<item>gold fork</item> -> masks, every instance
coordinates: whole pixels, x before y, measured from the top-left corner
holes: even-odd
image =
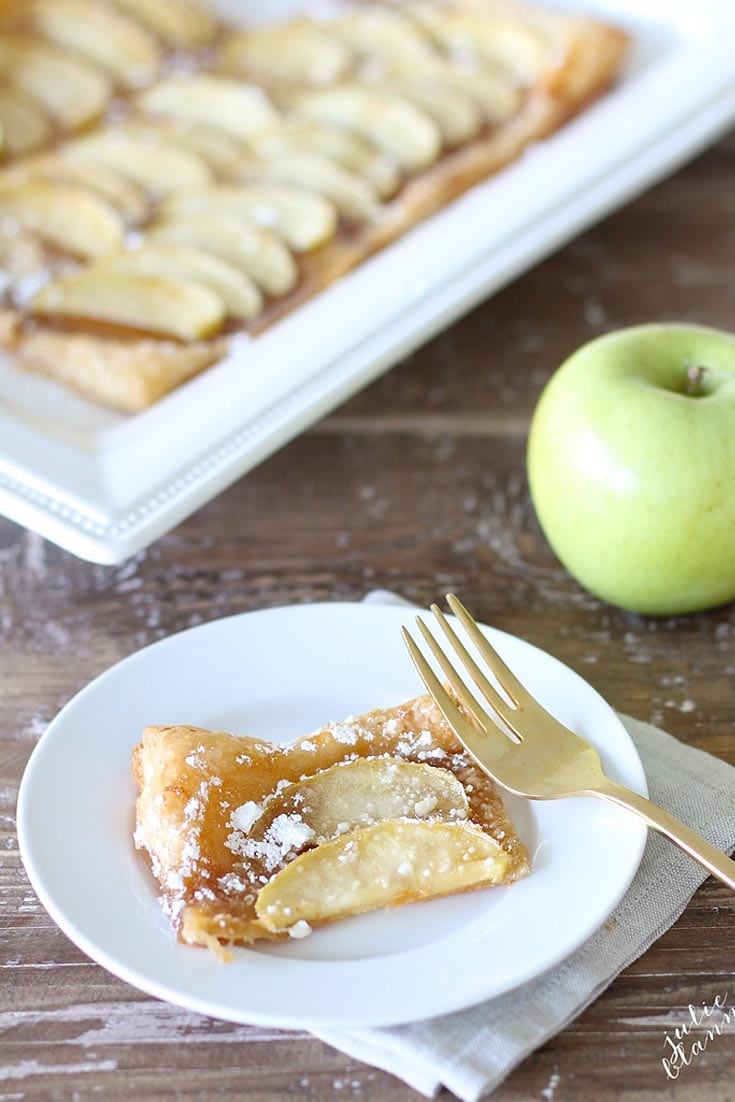
[[[521,797],[544,800],[576,796],[596,796],[632,811],[691,856],[726,885],[735,891],[735,862],[673,816],[639,794],[609,779],[604,773],[598,753],[591,744],[556,720],[523,686],[493,648],[468,611],[452,593],[446,599],[503,692],[497,690],[469,652],[436,603],[430,608],[465,670],[491,708],[489,713],[471,692],[422,619],[417,617],[418,627],[447,680],[448,685],[468,714],[464,715],[433,670],[405,627],[403,637],[421,678],[454,733],[480,767],[502,787]]]

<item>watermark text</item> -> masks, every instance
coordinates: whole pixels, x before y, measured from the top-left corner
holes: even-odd
[[[664,1043],[666,1054],[661,1061],[668,1078],[674,1080],[678,1078],[683,1068],[688,1067],[705,1051],[712,1040],[727,1031],[728,1026],[735,1026],[735,1006],[727,1007],[728,994],[717,995],[711,1005],[702,1004],[701,1009],[690,1004],[688,1008],[690,1018],[665,1036]],[[693,1031],[697,1031],[698,1036],[694,1039],[690,1036]]]

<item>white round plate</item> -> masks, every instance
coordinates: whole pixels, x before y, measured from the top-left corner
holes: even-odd
[[[508,796],[507,807],[534,860],[531,875],[517,884],[361,916],[328,926],[297,942],[236,949],[234,963],[222,964],[210,952],[177,944],[158,905],[155,882],[132,841],[135,793],[130,766],[131,752],[145,725],[187,724],[246,733],[280,742],[303,735],[330,720],[402,702],[423,690],[399,635],[401,624],[413,622],[413,610],[391,606],[335,603],[284,607],[222,619],[167,638],[127,658],[96,679],[63,709],[35,748],[21,785],[17,815],[21,850],[31,881],[46,909],[73,942],[111,972],[148,993],[196,1011],[237,1022],[297,1028],[381,1026],[425,1018],[463,1008],[515,988],[565,958],[603,923],[628,888],[641,857],[647,831],[636,818],[596,799],[530,803]],[[606,770],[613,779],[645,793],[645,778],[636,750],[615,713],[585,681],[547,654],[516,638],[488,628],[488,636],[523,682],[554,715],[597,746]]]

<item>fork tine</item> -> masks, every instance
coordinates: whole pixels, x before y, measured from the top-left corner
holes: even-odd
[[[402,627],[402,634],[409,653],[423,682],[449,725],[471,755],[484,770],[488,771],[487,762],[497,755],[498,742],[494,738],[480,732],[470,723],[453,701],[426,660],[407,629]],[[498,732],[499,738],[508,743],[507,739]]]
[[[432,604],[431,609],[440,626],[471,677],[501,721],[509,728],[518,739],[522,737],[516,728],[513,717],[514,710],[495,688],[482,672],[449,623],[438,605]]]
[[[481,727],[485,729],[492,722],[491,718],[485,714],[483,709],[464,683],[456,669],[452,665],[447,656],[436,641],[426,625],[420,618],[416,616],[416,622],[426,642],[444,673],[451,687],[460,701]]]
[[[473,617],[454,594],[450,593],[446,595],[447,603],[460,621],[497,678],[499,683],[516,706],[544,710],[518,680],[480,630]]]

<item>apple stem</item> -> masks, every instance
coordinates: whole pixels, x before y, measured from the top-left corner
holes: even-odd
[[[694,396],[701,396],[707,393],[706,382],[711,373],[709,369],[701,365],[695,364],[687,365],[686,372],[685,393]]]

